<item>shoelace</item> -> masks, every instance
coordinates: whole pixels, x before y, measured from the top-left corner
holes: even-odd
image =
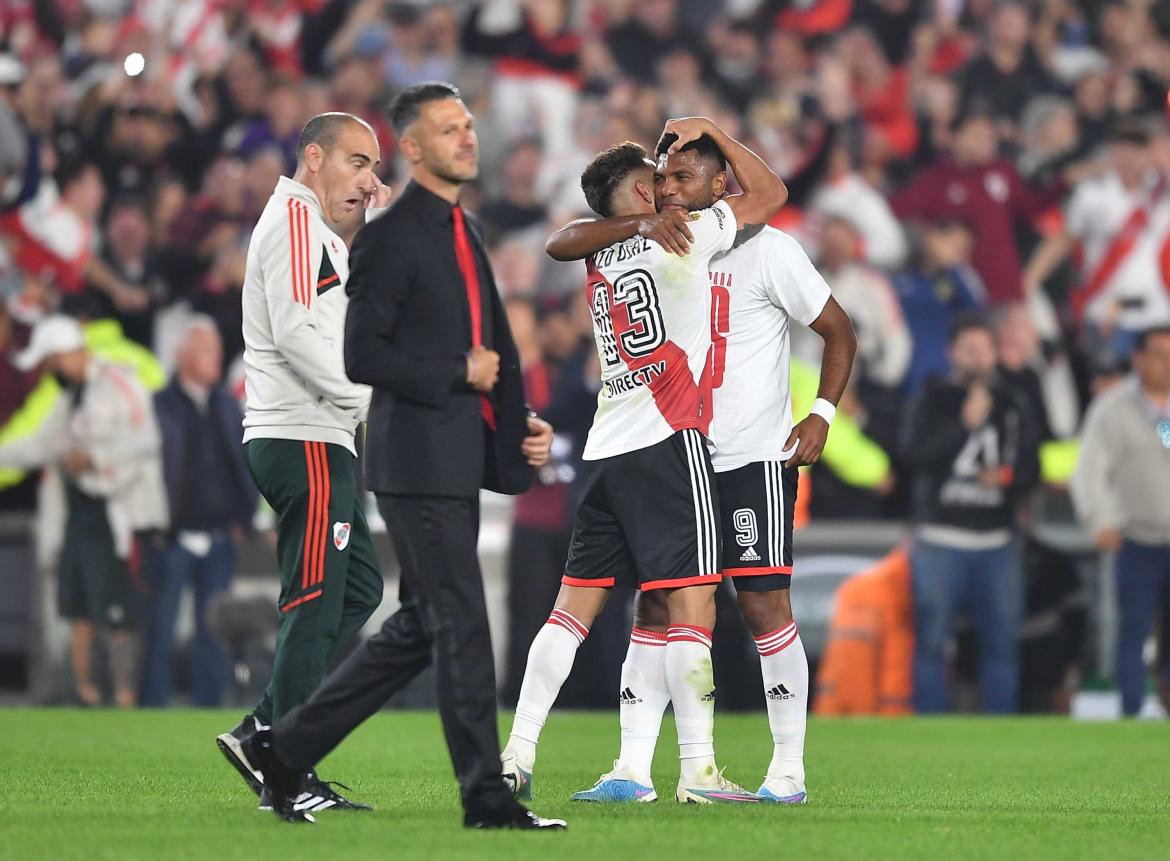
[[[318,784],[328,788],[335,795],[341,796],[340,795],[336,788],[339,788],[348,792],[352,791],[350,787],[338,781],[321,781],[318,777],[317,782]]]

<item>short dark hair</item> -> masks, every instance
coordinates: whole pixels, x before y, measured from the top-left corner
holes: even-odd
[[[630,141],[626,141],[606,149],[595,157],[581,174],[581,186],[588,204],[592,210],[602,217],[608,217],[611,213],[611,200],[613,192],[632,171],[641,168],[648,168],[646,149],[640,144]]]
[[[711,163],[718,170],[722,171],[726,170],[726,159],[716,142],[708,135],[704,134],[695,140],[689,142],[680,148],[679,152],[694,151],[703,159]],[[673,133],[666,133],[661,138],[656,149],[656,155],[662,156],[667,150],[679,137]]]
[[[1134,342],[1133,353],[1143,352],[1147,347],[1150,340],[1155,337],[1160,336],[1170,336],[1170,326],[1164,325],[1160,325],[1145,329],[1138,333]]]
[[[303,128],[297,143],[297,160],[301,161],[308,145],[316,144],[328,152],[336,144],[342,130],[348,124],[355,123],[368,129],[373,133],[368,123],[352,113],[336,112],[327,112],[313,116]]]
[[[400,137],[408,126],[418,119],[423,105],[429,102],[450,99],[463,99],[460,90],[452,84],[446,82],[430,81],[414,85],[398,93],[391,102],[387,110],[388,119],[396,135]]]
[[[952,346],[964,333],[974,330],[983,330],[994,339],[995,332],[989,316],[980,311],[965,311],[956,314],[949,323],[947,335],[947,346]]]

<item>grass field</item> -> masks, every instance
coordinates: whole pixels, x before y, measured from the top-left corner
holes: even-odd
[[[606,714],[555,714],[545,730],[533,809],[570,820],[568,834],[474,833],[459,828],[457,797],[435,714],[390,712],[373,718],[322,765],[322,776],[349,783],[353,797],[376,805],[374,813],[322,813],[316,826],[290,826],[255,810],[255,800],[214,748],[213,736],[239,718],[236,713],[0,710],[0,858],[182,858],[245,859],[489,858],[613,859],[1042,858],[1170,859],[1170,723],[1085,724],[1043,719],[975,719],[812,721],[807,754],[810,801],[805,807],[700,808],[674,804],[673,728],[667,727],[656,763],[655,780],[662,802],[638,807],[600,807],[569,803],[566,798],[608,768],[616,747],[616,718]],[[731,777],[754,789],[771,752],[764,716],[723,715],[717,725],[717,750]]]

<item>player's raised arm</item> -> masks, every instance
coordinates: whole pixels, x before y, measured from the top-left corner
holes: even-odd
[[[710,119],[702,117],[689,117],[669,120],[666,124],[657,151],[660,156],[674,154],[687,144],[706,135],[714,141],[726,159],[744,193],[723,198],[731,208],[741,231],[754,226],[766,224],[787,201],[788,193],[783,181],[755,153],[738,141],[726,134]]]
[[[580,260],[614,243],[639,235],[656,242],[668,251],[678,255],[686,254],[693,237],[688,227],[686,214],[678,211],[619,216],[601,219],[581,219],[574,221],[554,232],[546,241],[545,250],[553,259],[561,261]]]

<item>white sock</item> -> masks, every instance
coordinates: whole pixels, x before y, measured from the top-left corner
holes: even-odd
[[[670,700],[666,677],[667,635],[633,627],[626,658],[622,666],[619,705],[621,732],[621,747],[618,759],[620,764],[628,768],[640,783],[651,786],[651,767],[665,709]]]
[[[805,783],[803,758],[808,706],[808,664],[796,624],[793,622],[783,628],[754,638],[760,657],[769,723],[774,743],[774,750],[766,780],[781,779],[790,781],[798,788],[803,788]]]
[[[714,702],[714,688],[711,655],[711,630],[697,626],[683,625],[671,625],[668,629],[665,661],[667,686],[674,708],[680,752],[681,778],[688,783],[705,783],[713,779],[716,773],[713,742]]]
[[[572,668],[577,650],[588,633],[588,629],[572,615],[562,610],[553,610],[548,621],[532,641],[507,749],[511,751],[526,769],[531,769],[535,762],[540,733],[557,696]]]

